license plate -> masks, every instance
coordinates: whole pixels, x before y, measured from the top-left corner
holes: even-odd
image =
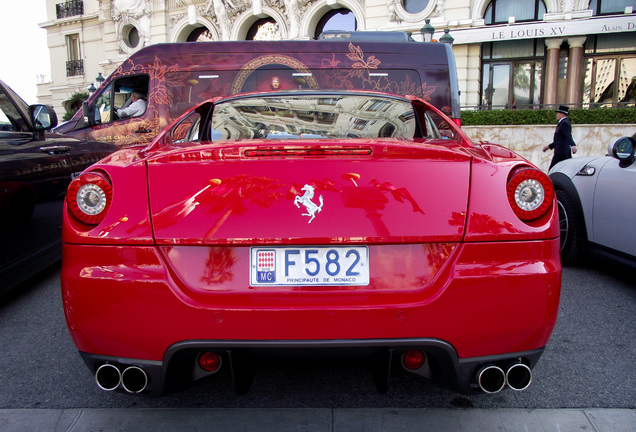
[[[313,247],[252,247],[250,251],[250,286],[340,286],[345,285],[352,286],[365,286],[369,284],[369,270],[368,247],[364,246],[317,246]]]

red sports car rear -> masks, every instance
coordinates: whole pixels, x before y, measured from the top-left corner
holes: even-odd
[[[472,143],[451,121],[421,99],[363,92],[297,93],[244,95],[206,102],[187,113],[146,148],[124,149],[92,167],[73,182],[68,193],[64,227],[63,296],[69,331],[101,388],[157,394],[224,369],[231,372],[239,394],[248,390],[258,357],[265,355],[357,355],[375,357],[373,376],[380,391],[387,391],[391,363],[400,362],[406,370],[463,392],[496,392],[507,386],[520,391],[530,385],[532,369],[546,345],[556,321],[560,291],[559,230],[552,186],[546,175],[514,153],[496,145]]]

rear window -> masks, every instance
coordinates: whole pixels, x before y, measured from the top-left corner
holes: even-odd
[[[167,94],[171,95],[170,114],[174,120],[195,104],[217,96],[225,96],[242,93],[300,90],[360,90],[379,91],[402,95],[409,94],[428,98],[437,87],[430,85],[433,80],[444,79],[433,70],[426,72],[431,74],[429,85],[423,84],[417,71],[406,69],[391,69],[379,67],[363,68],[346,67],[342,61],[330,60],[326,64],[338,64],[341,68],[325,67],[311,69],[300,62],[288,56],[275,56],[276,59],[284,58],[291,65],[266,64],[255,69],[231,70],[213,70],[206,72],[175,72],[166,74],[166,84]],[[443,105],[449,104],[444,93]],[[266,58],[262,62],[275,60]]]
[[[215,106],[211,122],[212,131],[211,136],[214,141],[257,139],[296,139],[303,138],[318,139],[323,138],[336,139],[359,138],[413,138],[417,128],[414,110],[410,101],[404,99],[371,95],[322,95],[293,95],[240,98],[230,100]]]

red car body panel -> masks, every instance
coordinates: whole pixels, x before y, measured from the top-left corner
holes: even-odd
[[[66,314],[71,334],[80,351],[119,357],[161,361],[167,349],[187,335],[189,339],[240,340],[308,340],[435,337],[446,340],[456,347],[460,358],[524,351],[545,346],[555,324],[559,301],[560,283],[559,240],[555,239],[530,249],[525,242],[496,243],[411,245],[379,245],[371,247],[372,284],[367,287],[332,288],[250,287],[248,278],[249,248],[221,246],[128,247],[64,245],[63,290]],[[215,262],[216,272],[210,269],[210,262]]]
[[[243,157],[248,148],[243,143],[223,147],[221,152],[216,144],[177,152],[178,159],[170,153],[148,160],[148,179],[154,232],[157,244],[266,243],[297,243],[316,244],[341,242],[340,238],[354,238],[363,243],[394,242],[460,241],[463,235],[470,173],[470,156],[427,143],[419,147],[389,140],[372,145],[346,144],[349,149],[369,149],[369,156],[287,156]],[[302,194],[301,189],[306,182],[316,186],[316,194],[323,196],[325,204],[319,216],[310,224],[294,204],[294,198]],[[342,147],[346,142],[329,142],[320,147]],[[175,179],[181,179],[182,188],[169,187]],[[422,160],[435,160],[423,169]],[[434,207],[425,203],[441,203]],[[332,237],[336,231],[339,238]]]
[[[64,208],[62,288],[65,312],[71,336],[92,369],[111,362],[157,369],[154,391],[161,392],[173,352],[183,344],[193,343],[213,349],[272,343],[317,342],[357,345],[428,344],[432,357],[439,342],[454,361],[455,386],[467,392],[474,387],[474,373],[480,366],[495,363],[507,364],[526,355],[531,367],[546,345],[557,320],[561,281],[559,230],[556,205],[552,202],[546,213],[528,223],[517,218],[505,188],[517,169],[533,168],[527,161],[505,148],[491,144],[473,145],[457,128],[455,140],[440,139],[323,140],[307,143],[264,140],[171,145],[165,132],[148,148],[129,148],[116,153],[90,168],[108,179],[113,189],[111,208],[97,226],[83,224]],[[369,283],[361,286],[255,285],[250,281],[251,248],[260,245],[287,246],[368,246]],[[312,220],[295,201],[306,184],[313,185],[324,207]],[[337,149],[337,156],[323,151]]]
[[[551,239],[559,237],[559,225],[554,223],[555,209],[536,220],[522,224],[512,210],[505,193],[505,186],[511,173],[520,161],[515,158],[511,157],[492,161],[474,159],[472,165],[471,188],[469,203],[469,215],[466,234],[464,241],[502,241]],[[500,152],[505,151],[513,155],[510,151],[498,146],[489,146],[489,150],[495,149]]]

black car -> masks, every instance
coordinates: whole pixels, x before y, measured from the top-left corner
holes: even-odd
[[[105,143],[85,142],[47,131],[57,125],[57,117],[52,107],[44,105],[28,105],[4,83],[0,80],[0,295],[61,258],[61,222],[64,196],[71,180],[87,167],[116,150],[114,145]]]

